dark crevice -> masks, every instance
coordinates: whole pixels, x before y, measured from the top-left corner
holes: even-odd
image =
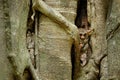
[[[90,27],[90,25],[87,18],[88,17],[87,14],[87,0],[78,0],[77,9],[77,15],[75,21],[75,25],[79,28],[86,28],[86,30],[89,25]]]
[[[87,0],[78,0],[77,5],[77,15],[75,21],[75,25],[79,28],[87,29],[88,30],[90,25],[88,21],[87,10]],[[74,67],[75,68],[74,64],[75,65],[74,61],[75,63],[75,54],[74,47],[75,49],[74,44],[71,49],[71,56],[72,70],[72,80],[74,80],[73,77],[77,74],[74,74],[74,69],[75,71]]]
[[[23,74],[24,80],[33,80],[31,72],[27,69],[25,69]]]
[[[38,48],[37,47],[37,37],[39,28],[38,30],[39,26],[39,24],[40,12],[36,11],[35,12],[34,20],[32,20],[31,16],[33,15],[32,4],[32,0],[30,0],[29,13],[28,14],[27,25],[26,38],[28,40],[26,40],[28,52],[30,55],[31,61],[35,69],[37,69],[37,54],[36,56]]]
[[[72,45],[71,50],[71,57],[72,69],[72,80],[75,80],[73,79],[74,73],[74,67],[75,55],[74,45]]]
[[[32,6],[32,0],[30,0],[29,13],[28,13],[27,26],[27,32],[30,31],[30,32],[34,32],[35,31],[34,27],[34,23],[36,23],[31,19],[32,13],[33,15]]]
[[[35,37],[34,41],[35,39],[35,50],[34,59],[35,65],[34,66],[36,70],[37,68],[37,63],[38,59],[37,56],[38,52],[37,54],[38,50],[38,45],[37,47],[38,42],[37,38],[39,30],[39,22],[40,16],[40,12],[36,11],[35,18],[34,27],[35,35],[34,39]]]
[[[120,27],[120,23],[118,23],[115,27],[115,28],[110,31],[106,36],[106,39],[109,40],[114,37],[114,36],[118,31],[119,33]]]
[[[35,65],[36,63],[34,59],[35,55],[34,57],[35,53],[35,38],[34,40],[35,32],[35,21],[31,19],[32,13],[33,15],[32,6],[32,0],[30,0],[29,11],[28,15],[27,24],[26,37],[26,44],[28,51],[29,55],[30,53],[30,58],[32,63],[34,67],[35,69],[36,67]]]

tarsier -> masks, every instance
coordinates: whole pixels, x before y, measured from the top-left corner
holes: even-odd
[[[79,47],[81,55],[80,58],[81,66],[85,66],[88,62],[89,59],[91,55],[91,50],[92,52],[90,44],[90,37],[94,30],[95,29],[92,29],[88,30],[83,28],[79,28],[80,41],[81,39]]]
[[[78,6],[76,21],[75,19],[75,23],[79,30],[80,40],[81,40],[79,45],[80,53],[80,58],[81,66],[85,66],[88,62],[91,54],[92,52],[92,51],[90,43],[90,35],[92,34],[93,30],[94,29],[90,29],[90,25],[88,21],[87,10],[87,0],[80,0],[78,1],[78,5],[77,8]]]

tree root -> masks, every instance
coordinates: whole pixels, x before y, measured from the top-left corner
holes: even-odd
[[[28,67],[31,73],[34,80],[41,80],[43,79],[39,79],[39,78],[32,64],[30,60],[29,61],[29,67]]]
[[[66,32],[67,34],[68,32],[68,36],[69,35],[73,38],[74,42],[73,45],[74,43],[75,49],[75,61],[74,64],[75,62],[74,69],[75,67],[74,72],[74,73],[76,77],[72,76],[74,77],[74,80],[76,80],[76,78],[80,75],[78,74],[80,70],[80,59],[79,61],[80,57],[79,42],[80,44],[79,33],[78,28],[73,24],[70,22],[63,16],[58,12],[49,6],[42,0],[32,0],[33,6],[32,5],[33,11],[34,12],[35,12],[35,10],[42,12],[41,13],[49,18],[60,25],[60,27],[62,27]],[[35,14],[36,13],[33,13],[32,18],[34,21],[33,17]]]
[[[22,61],[21,59],[24,59],[19,56],[13,53],[9,55],[8,58],[11,63],[13,67],[14,71],[15,80],[24,80],[23,73],[24,75],[24,70],[27,69],[29,70],[32,75],[33,80],[41,80],[38,76],[33,66],[31,61],[30,60],[29,58],[27,62],[24,60],[24,62],[19,62]],[[19,59],[20,61],[18,61]],[[27,64],[26,65],[26,63],[27,63]],[[22,64],[23,64],[23,65],[22,66]]]
[[[70,22],[63,16],[57,11],[52,8],[45,3],[44,1],[40,0],[32,0],[33,4],[32,9],[33,7],[33,12],[34,12],[32,16],[32,19],[35,14],[35,10],[37,10],[44,14],[44,15],[48,17],[52,20],[60,25],[60,27],[61,27],[70,35],[71,35],[72,38],[79,43],[79,33],[78,29],[75,25]]]

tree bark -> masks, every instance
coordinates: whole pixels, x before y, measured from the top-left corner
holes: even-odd
[[[120,78],[119,73],[120,75],[120,60],[119,62],[120,58],[120,48],[119,50],[120,46],[120,42],[119,44],[120,36],[119,37],[120,33],[120,21],[119,23],[120,19],[120,15],[119,17],[120,13],[120,9],[119,11],[120,4],[120,0],[110,0],[111,2],[111,4],[109,6],[109,11],[107,19],[107,35],[108,49],[108,65],[109,79],[112,80],[119,80]]]
[[[0,49],[0,80],[13,80],[13,78],[12,74],[13,70],[7,58],[8,54],[7,55],[8,51],[6,44],[6,42],[9,43],[7,41],[8,37],[6,37],[6,32],[5,31],[7,30],[6,27],[9,26],[9,15],[8,17],[9,14],[8,9],[8,5],[7,1],[3,0],[0,0],[0,46],[1,44]]]
[[[11,64],[12,64],[12,67],[14,69],[13,75],[14,74],[14,78],[15,80],[24,80],[24,76],[23,76],[24,72],[26,69],[29,69],[29,71],[31,71],[31,74],[33,74],[34,73],[34,75],[32,76],[34,78],[34,80],[39,80],[39,79],[37,79],[35,76],[36,73],[34,73],[35,71],[33,71],[34,69],[33,66],[31,67],[31,61],[29,61],[30,59],[28,52],[27,52],[27,48],[26,48],[26,30],[27,30],[27,17],[28,17],[28,11],[29,11],[29,1],[25,0],[24,1],[18,1],[18,0],[14,1],[12,0],[11,1],[6,1],[6,4],[5,5],[7,5],[6,11],[8,12],[7,12],[5,17],[7,17],[7,19],[6,19],[8,21],[8,23],[6,23],[6,36],[7,38],[6,39],[7,40],[7,52],[8,54],[5,56],[8,57],[8,58]],[[25,11],[24,11],[25,8]],[[29,67],[29,68],[28,68]]]
[[[62,5],[60,3],[64,4],[62,1],[57,5],[59,5],[60,4],[61,11],[57,10],[55,10],[55,6],[54,7],[52,7],[45,4],[48,3],[48,5],[50,1],[47,2],[46,0],[46,3],[41,0],[36,0],[34,3],[34,0],[33,1],[33,9],[40,11],[43,14],[40,18],[39,27],[39,33],[38,37],[39,41],[39,58],[40,67],[39,71],[42,78],[46,80],[47,78],[51,80],[55,79],[55,75],[58,80],[61,79],[67,79],[71,80],[72,76],[71,77],[72,73],[71,58],[71,49],[73,44],[75,47],[75,52],[74,56],[75,56],[74,60],[75,62],[73,74],[75,75],[74,77],[74,80],[76,80],[77,77],[75,77],[76,76],[78,76],[78,72],[80,67],[79,64],[79,35],[77,27],[73,24],[75,19],[76,9],[72,4],[72,1],[64,1],[66,2],[65,4],[72,5],[67,7],[68,6],[64,5],[66,6],[65,10],[67,8],[72,10],[70,14],[68,11],[67,15],[71,14],[71,17],[68,17],[68,15],[65,19],[66,14],[64,10],[62,13]],[[62,66],[59,65],[63,65],[64,69],[69,71],[64,72],[64,70],[62,70]],[[62,72],[66,74],[65,75],[61,74]],[[57,71],[56,69],[59,69],[61,71]],[[76,4],[77,1],[73,1]],[[65,57],[68,60],[64,60]],[[53,68],[56,70],[50,70]],[[73,6],[73,8],[68,8]],[[50,74],[53,72],[54,72],[54,74]],[[64,49],[61,51],[59,50]],[[60,7],[58,6],[56,6],[56,7]],[[72,19],[70,18],[73,17]],[[60,58],[55,58],[58,57]],[[55,66],[56,64],[56,68]],[[45,69],[45,73],[44,71]],[[54,3],[54,0],[53,1]],[[77,5],[76,6],[77,8]],[[69,67],[66,67],[67,66]]]

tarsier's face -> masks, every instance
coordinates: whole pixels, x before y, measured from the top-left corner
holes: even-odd
[[[84,41],[84,40],[88,38],[87,31],[87,30],[80,28],[79,30],[80,40]]]
[[[88,39],[89,36],[93,33],[93,29],[89,30],[83,29],[84,28],[79,28],[79,33],[81,41],[82,40]]]
[[[87,34],[87,30],[83,29],[79,29],[79,31],[80,39],[83,40],[87,37],[86,32]]]

